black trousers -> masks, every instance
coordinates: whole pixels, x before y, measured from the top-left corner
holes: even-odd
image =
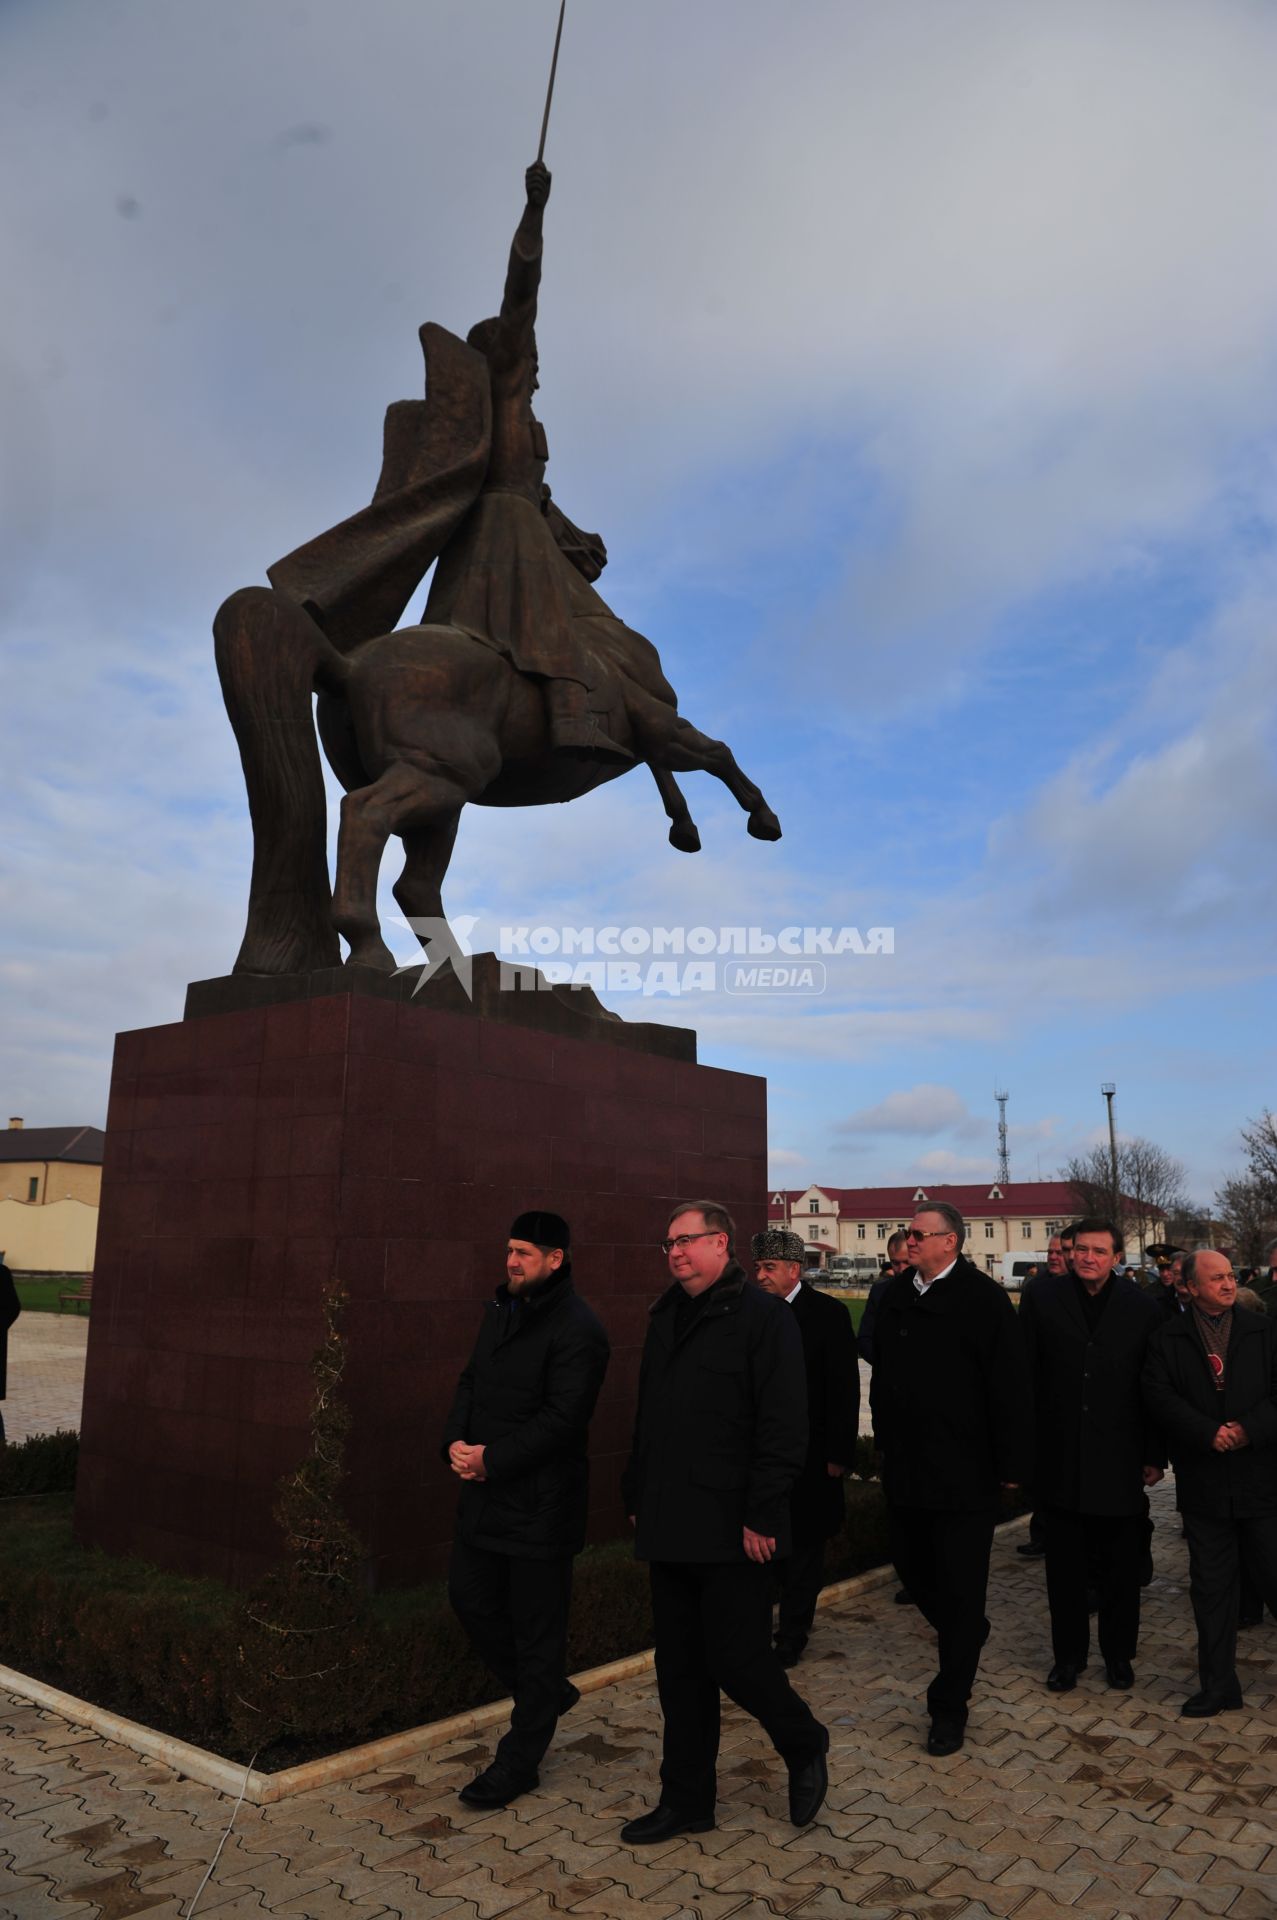
[[[1249,1519],[1217,1518],[1194,1513],[1182,1513],[1190,1560],[1190,1594],[1197,1626],[1199,1680],[1202,1691],[1229,1696],[1240,1691],[1236,1668],[1237,1629],[1243,1556],[1257,1588],[1267,1604],[1277,1610],[1277,1515]]]
[[[995,1517],[992,1512],[950,1511],[894,1506],[889,1509],[892,1557],[901,1582],[938,1636],[939,1667],[926,1695],[930,1715],[964,1722],[987,1628],[985,1609],[989,1564]]]
[[[449,1570],[449,1599],[477,1652],[514,1698],[510,1729],[499,1742],[495,1757],[521,1775],[533,1775],[553,1736],[566,1676],[566,1648],[573,1558],[526,1559],[480,1549],[454,1539]]]
[[[720,1725],[720,1690],[759,1721],[787,1764],[800,1764],[825,1747],[824,1729],[789,1682],[771,1643],[772,1579],[770,1567],[746,1563],[652,1562],[650,1569],[658,1691],[664,1722],[661,1801],[692,1817],[710,1817],[714,1812]]]
[[[1046,1509],[1046,1578],[1054,1662],[1082,1666],[1089,1657],[1090,1633],[1087,1594],[1088,1581],[1094,1581],[1098,1597],[1097,1628],[1100,1651],[1106,1662],[1133,1660],[1138,1645],[1141,1582],[1148,1548],[1148,1522],[1146,1514],[1110,1516],[1080,1513],[1060,1508]]]
[[[779,1605],[776,1639],[779,1645],[800,1650],[805,1646],[811,1630],[823,1574],[825,1543],[822,1539],[813,1545],[796,1546],[789,1556],[773,1563],[775,1583]]]

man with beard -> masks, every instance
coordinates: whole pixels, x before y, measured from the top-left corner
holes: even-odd
[[[555,1213],[538,1210],[522,1213],[510,1227],[504,1284],[489,1301],[471,1359],[462,1373],[444,1433],[445,1457],[462,1484],[449,1573],[449,1598],[477,1651],[514,1697],[511,1723],[491,1763],[459,1793],[467,1806],[498,1809],[533,1788],[559,1716],[579,1697],[566,1679],[566,1645],[573,1558],[584,1542],[588,1491],[587,1432],[610,1356],[606,1333],[573,1286],[568,1223]]]

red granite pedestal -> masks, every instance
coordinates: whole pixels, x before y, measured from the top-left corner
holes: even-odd
[[[647,1308],[666,1281],[657,1246],[672,1202],[685,1195],[718,1197],[734,1211],[743,1236],[765,1224],[766,1082],[598,1038],[570,1036],[390,999],[346,994],[211,1014],[117,1037],[82,1422],[76,1525],[81,1541],[240,1585],[259,1577],[279,1549],[271,1509],[278,1479],[303,1457],[321,1290],[334,1272],[347,1288],[350,1515],[368,1546],[373,1582],[396,1585],[438,1575],[446,1563],[456,1486],[439,1457],[440,1427],[487,1296],[503,1278],[507,1226],[526,1207],[554,1208],[572,1223],[577,1284],[608,1326],[614,1357],[592,1431],[592,1537],[623,1531],[618,1492]]]

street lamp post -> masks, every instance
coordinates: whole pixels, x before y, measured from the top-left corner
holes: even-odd
[[[1108,1120],[1110,1160],[1111,1212],[1113,1221],[1119,1232],[1124,1231],[1120,1214],[1120,1204],[1118,1162],[1114,1112],[1115,1083],[1102,1083],[1101,1090],[1106,1102]]]

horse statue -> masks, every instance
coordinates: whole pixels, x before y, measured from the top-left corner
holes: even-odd
[[[695,770],[715,774],[747,813],[747,831],[763,841],[781,837],[777,818],[726,747],[682,718],[654,646],[619,620],[592,585],[607,561],[602,540],[573,526],[544,485],[547,438],[531,407],[537,384],[535,320],[549,171],[539,162],[528,170],[526,206],[514,239],[500,314],[473,327],[466,341],[429,322],[419,331],[428,370],[425,402],[394,402],[386,413],[382,472],[371,505],[268,568],[269,587],[243,587],[222,604],[214,623],[216,664],[245,775],[255,840],[248,920],[236,973],[289,974],[337,965],[343,936],[350,965],[397,971],[376,915],[377,878],[388,837],[400,836],[405,862],[393,894],[409,920],[443,920],[442,887],[464,805],[529,806],[573,800],[645,762],[669,817],[671,846],[698,852],[701,840],[675,775]],[[327,869],[327,816],[319,744],[344,791],[333,886]],[[435,571],[420,625],[396,628],[409,598],[433,563]]]

